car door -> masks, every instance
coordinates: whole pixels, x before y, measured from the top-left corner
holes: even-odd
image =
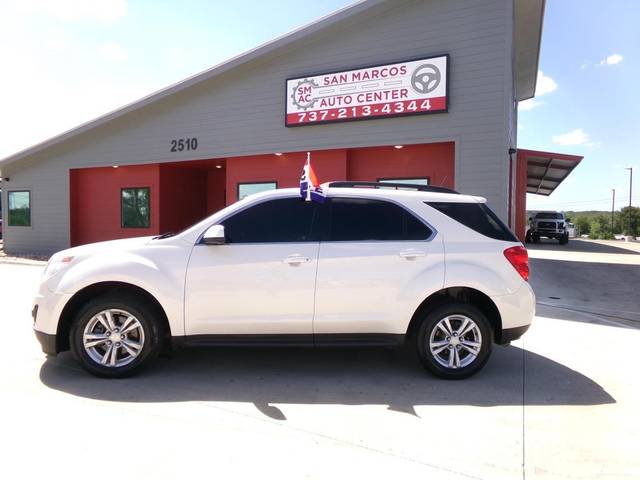
[[[330,200],[329,236],[321,242],[318,267],[314,324],[314,335],[329,334],[378,333],[403,334],[416,307],[427,294],[442,288],[444,277],[444,260],[442,239],[434,229],[401,206],[392,202],[372,199],[335,197]]]
[[[220,222],[225,228],[225,243],[221,245],[207,245],[200,243],[194,246],[187,269],[185,291],[185,330],[188,335],[215,335],[224,334],[247,335],[274,334],[303,334],[311,337],[316,269],[319,248],[318,235],[313,232],[318,204],[291,197],[267,200],[249,207]]]

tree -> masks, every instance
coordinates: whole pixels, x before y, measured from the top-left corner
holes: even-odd
[[[574,223],[576,226],[580,234],[589,234],[590,232],[590,222],[587,216],[581,215],[577,215],[575,218]]]
[[[628,235],[636,236],[640,235],[640,207],[629,207],[628,206],[622,208],[617,214],[617,224],[620,230],[621,231]],[[628,223],[631,217],[631,224]],[[631,208],[631,216],[630,213],[630,208]]]

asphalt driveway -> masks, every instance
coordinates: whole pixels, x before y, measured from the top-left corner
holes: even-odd
[[[109,381],[93,378],[79,369],[67,353],[46,360],[31,332],[30,300],[42,269],[39,265],[19,265],[0,258],[0,315],[4,329],[4,344],[0,352],[0,390],[3,399],[1,448],[4,470],[12,477],[67,478],[182,478],[212,476],[227,478],[344,478],[348,477],[393,478],[416,474],[416,478],[640,478],[640,417],[636,411],[640,400],[636,351],[640,341],[640,301],[637,294],[640,278],[640,252],[593,242],[571,241],[567,248],[549,243],[532,247],[532,282],[539,299],[537,320],[522,340],[509,347],[496,347],[492,359],[481,373],[467,381],[447,382],[430,376],[404,351],[369,349],[324,350],[228,349],[183,351],[171,358],[162,358],[143,375],[130,379]]]

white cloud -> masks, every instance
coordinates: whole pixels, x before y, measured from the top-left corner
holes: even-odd
[[[589,135],[580,128],[578,128],[564,134],[556,135],[552,137],[553,142],[560,145],[578,145],[595,146],[595,143],[591,139]]]
[[[622,55],[618,54],[613,54],[600,61],[599,66],[610,66],[618,64],[623,61],[624,57]]]
[[[538,72],[536,85],[535,96],[541,96],[554,91],[558,88],[558,84],[550,77],[545,75],[540,69]]]
[[[21,14],[30,15],[43,15],[66,21],[72,21],[82,19],[94,19],[105,22],[112,22],[126,15],[128,7],[127,0],[21,0],[13,6],[14,10]]]
[[[536,98],[545,95],[554,91],[558,88],[558,84],[550,77],[545,75],[541,70],[538,70],[535,94]],[[518,107],[518,111],[529,111],[544,104],[545,103],[532,98],[519,102]]]
[[[542,105],[544,103],[538,101],[533,98],[522,101],[521,100],[518,104],[518,111],[529,111]]]
[[[99,50],[101,55],[107,60],[113,62],[120,62],[126,60],[128,55],[125,49],[119,44],[114,42],[112,42],[101,45]]]

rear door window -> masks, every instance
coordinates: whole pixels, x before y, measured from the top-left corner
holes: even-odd
[[[390,202],[370,199],[352,198],[343,198],[337,197],[330,200],[330,217],[328,233],[328,240],[335,241],[390,241],[423,240],[428,239],[432,234],[432,230],[412,214],[400,206]]]
[[[483,235],[493,239],[514,242],[519,241],[511,231],[495,214],[489,207],[482,203],[435,202],[424,202],[433,208],[471,229]]]

